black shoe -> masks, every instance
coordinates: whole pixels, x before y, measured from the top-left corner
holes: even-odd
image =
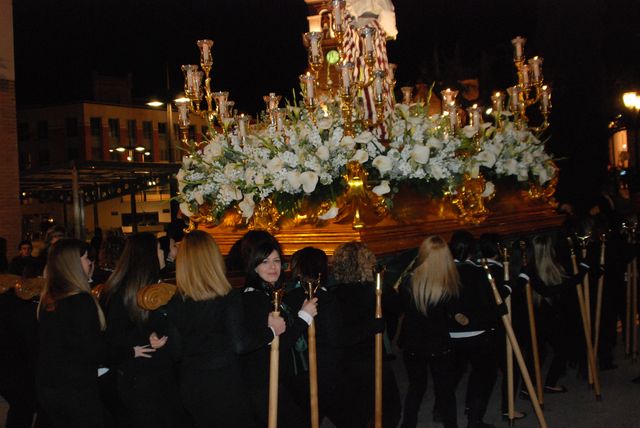
[[[551,394],[564,393],[568,392],[567,388],[566,387],[562,385],[557,385],[559,386],[545,386],[544,389],[544,393],[547,394]]]
[[[527,415],[527,413],[519,411],[516,410],[514,413],[514,420],[517,420],[525,418]],[[508,421],[509,420],[509,416],[508,412],[503,412],[502,414],[502,418],[504,421]]]

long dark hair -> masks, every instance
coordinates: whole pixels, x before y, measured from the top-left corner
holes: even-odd
[[[137,292],[144,286],[158,282],[160,275],[160,264],[158,258],[158,241],[153,234],[145,232],[133,235],[128,238],[121,256],[112,275],[107,280],[105,288],[107,303],[119,290],[123,290],[124,303],[132,321],[139,323],[146,321],[148,317],[148,311],[144,310],[137,305]]]
[[[38,312],[39,315],[41,309],[49,311],[55,310],[57,302],[62,299],[69,296],[81,293],[86,293],[93,297],[90,290],[88,279],[81,262],[81,257],[88,253],[89,249],[89,245],[77,239],[62,239],[52,246],[50,255],[48,259],[46,283],[41,296]],[[105,328],[105,321],[103,313],[96,300],[96,306],[100,322],[101,329]]]
[[[246,275],[245,285],[253,287],[262,288],[263,284],[263,281],[256,271],[256,269],[264,260],[268,258],[273,251],[277,252],[282,261],[283,257],[279,243],[275,241],[264,241],[257,244],[252,250],[247,260],[247,264],[245,273]],[[283,269],[277,282],[281,282],[283,275]]]
[[[320,275],[321,284],[325,284],[328,276],[328,258],[325,252],[320,249],[312,247],[306,247],[297,251],[292,255],[291,262],[291,272],[293,280],[310,281],[316,281]]]

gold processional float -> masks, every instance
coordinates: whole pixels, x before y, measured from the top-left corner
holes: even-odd
[[[541,138],[548,126],[551,93],[542,76],[542,57],[524,58],[524,37],[512,39],[518,83],[504,91],[494,92],[490,110],[474,105],[464,112],[457,103],[457,91],[445,88],[438,101],[430,89],[425,101],[413,102],[411,87],[402,87],[403,100],[395,101],[394,63],[389,65],[386,54],[386,35],[376,18],[358,19],[349,13],[343,0],[333,0],[323,16],[324,28],[304,34],[309,68],[300,78],[299,92],[281,108],[281,96],[271,93],[264,97],[266,109],[257,119],[237,112],[227,92],[211,90],[212,40],[199,40],[200,65],[182,65],[185,78],[185,97],[175,101],[178,109],[182,143],[190,149],[178,174],[180,210],[190,218],[189,231],[202,226],[214,236],[224,254],[247,230],[264,229],[274,233],[288,255],[310,244],[332,254],[336,245],[353,240],[363,241],[378,255],[417,247],[428,234],[441,234],[446,236],[463,226],[476,234],[492,231],[506,235],[556,228],[563,218],[555,213],[553,197],[558,171]],[[208,120],[209,130],[200,144],[188,140],[189,114],[199,115]],[[533,127],[528,117],[535,117],[541,124]]]

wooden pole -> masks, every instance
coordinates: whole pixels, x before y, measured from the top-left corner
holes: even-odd
[[[542,428],[547,428],[547,424],[541,407],[538,400],[535,389],[533,385],[520,348],[507,314],[501,315],[501,318],[508,338],[512,346],[528,392],[531,398],[531,402],[534,408],[539,425]],[[493,292],[495,300],[497,305],[501,305],[503,301],[497,289],[495,282],[485,261],[483,265]]]
[[[597,298],[596,304],[595,323],[595,332],[594,351],[597,355],[599,351],[599,341],[601,325],[602,301],[603,297],[604,279],[604,275],[602,271],[604,269],[605,261],[606,233],[601,235],[600,267],[602,268],[600,275],[598,279]]]
[[[383,389],[382,374],[383,352],[383,333],[377,333],[375,337],[375,415],[374,424],[375,428],[382,428],[382,407]],[[383,317],[382,310],[382,281],[381,277],[382,273],[380,270],[376,272],[376,306],[375,317],[379,319]]]
[[[631,308],[632,284],[632,265],[630,262],[627,267],[626,284],[626,303],[625,344],[625,357],[629,358],[631,354],[631,331],[632,327],[631,316],[632,313]]]
[[[514,390],[514,377],[513,354],[513,350],[508,335],[505,334],[506,348],[506,360],[507,378],[508,412],[508,418],[509,426],[515,426],[515,413]],[[510,279],[508,252],[506,248],[504,250],[503,258],[504,280],[506,284]],[[512,321],[511,296],[507,296],[505,301],[508,311],[508,318],[510,325]]]
[[[582,303],[586,320],[584,324],[586,329],[586,333],[592,338],[591,320],[590,295],[589,291],[590,287],[589,280],[589,274],[587,273],[584,277],[582,287]],[[582,249],[581,252],[582,260],[586,262],[587,252],[587,245],[590,235],[586,235],[578,238]],[[587,357],[588,377],[588,382],[591,387],[594,383],[594,371],[595,369],[592,362],[589,357]]]
[[[525,289],[527,301],[529,325],[530,329],[532,351],[537,394],[539,402],[542,408],[544,406],[543,395],[543,390],[541,368],[539,351],[535,316],[532,292],[530,282],[527,282]]]
[[[634,257],[631,266],[631,311],[631,320],[630,324],[631,332],[631,343],[632,341],[631,352],[632,362],[636,362],[638,357],[638,302],[638,268],[637,257]],[[635,248],[636,240],[636,235],[637,225],[634,224],[631,228],[631,241]]]
[[[268,410],[268,428],[277,428],[278,412],[278,397],[279,375],[279,336],[276,336],[271,344],[270,361],[269,395]],[[271,290],[274,308],[273,315],[280,317],[280,303],[282,295],[282,288],[277,289],[273,288]]]
[[[317,348],[316,337],[315,322],[313,319],[308,328],[308,351],[309,369],[310,391],[310,404],[311,428],[319,428],[320,424],[319,416],[318,387],[317,356]],[[315,293],[320,284],[320,278],[318,278],[317,283],[310,281],[307,285],[307,293],[309,300],[313,299],[315,297]]]
[[[530,328],[531,344],[534,367],[534,372],[536,383],[537,396],[541,407],[544,407],[543,389],[541,368],[539,350],[536,324],[532,291],[530,281],[527,281],[525,288],[527,303],[529,326]],[[522,252],[522,260],[523,266],[527,266],[526,247],[525,241],[520,241],[520,245]]]
[[[594,389],[597,401],[601,401],[601,395],[599,378],[595,362],[595,356],[592,345],[591,338],[588,327],[584,301],[582,285],[578,283],[576,286],[577,296],[582,319],[585,338],[585,347],[587,352],[588,364],[593,370],[592,374],[593,374]],[[575,253],[572,246],[571,249],[571,257],[574,274],[578,274],[578,267]]]

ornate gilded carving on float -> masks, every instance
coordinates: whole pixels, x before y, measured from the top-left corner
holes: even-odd
[[[281,214],[276,207],[270,198],[265,198],[256,205],[254,213],[249,222],[248,226],[249,230],[266,230],[272,233],[276,233],[279,229],[278,222],[281,216]]]
[[[487,192],[486,180],[481,176],[474,178],[466,173],[462,183],[455,193],[450,194],[449,197],[453,205],[457,207],[459,211],[459,218],[461,223],[470,224],[478,224],[484,221],[489,216],[489,211],[485,205],[485,200],[491,200],[496,192]]]
[[[159,284],[154,284],[143,287],[137,292],[137,302],[140,307],[146,310],[155,310],[168,303],[177,291],[176,285],[167,283],[157,283]]]
[[[379,222],[389,213],[384,198],[376,194],[369,188],[368,181],[368,174],[361,163],[352,160],[347,166],[347,171],[343,178],[347,184],[347,189],[344,195],[338,199],[338,206],[340,210],[336,222],[340,223],[351,222],[353,229],[361,229],[367,226],[373,225]]]

